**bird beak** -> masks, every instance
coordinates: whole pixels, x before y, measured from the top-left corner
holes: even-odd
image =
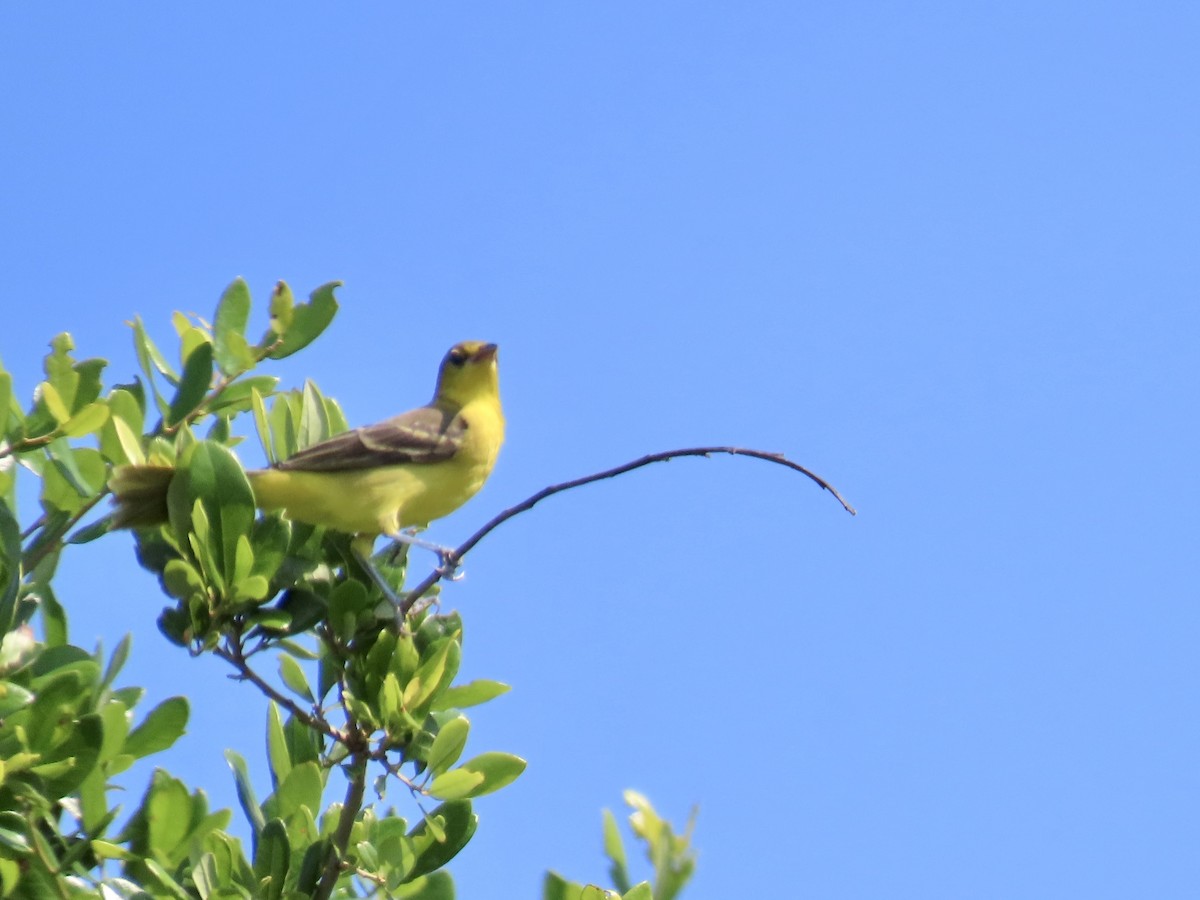
[[[472,359],[475,362],[482,362],[491,361],[496,358],[498,351],[498,346],[492,342],[481,347],[473,354]]]

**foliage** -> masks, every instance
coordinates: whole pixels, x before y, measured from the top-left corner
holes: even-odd
[[[552,871],[547,872],[543,885],[543,900],[673,900],[690,879],[695,867],[696,854],[691,845],[691,835],[694,825],[695,811],[689,820],[684,833],[676,836],[669,822],[660,817],[648,800],[637,791],[627,790],[624,796],[626,803],[633,811],[628,820],[636,838],[645,845],[648,860],[654,869],[653,880],[632,884],[624,844],[614,815],[608,810],[604,811],[604,852],[609,861],[609,874],[616,891],[570,881]]]
[[[271,296],[268,329],[255,344],[246,337],[252,298],[240,278],[226,289],[211,323],[177,314],[173,320],[180,344],[178,367],[157,347],[138,318],[132,324],[140,376],[104,390],[104,359],[75,360],[70,335],[55,337],[28,407],[19,402],[12,377],[0,367],[0,894],[0,896],[259,898],[388,896],[435,899],[454,896],[446,866],[476,832],[472,800],[511,784],[526,766],[518,756],[490,750],[463,760],[471,725],[463,710],[503,695],[508,686],[489,680],[454,685],[462,655],[462,620],[419,606],[402,618],[351,551],[349,538],[271,515],[257,516],[247,475],[231,449],[240,441],[234,421],[246,415],[272,461],[347,428],[341,409],[309,382],[301,390],[277,391],[278,379],[258,367],[302,350],[330,324],[337,309],[334,282],[320,287],[302,304],[281,281]],[[137,759],[167,750],[186,729],[188,700],[169,698],[134,722],[141,688],[113,686],[131,646],[126,638],[108,659],[69,644],[66,614],[51,585],[65,548],[106,537],[112,516],[94,515],[115,466],[161,466],[168,472],[167,524],[136,531],[138,562],[156,575],[169,602],[157,620],[162,634],[192,655],[213,653],[268,697],[267,746],[273,792],[259,802],[241,755],[226,751],[251,836],[249,849],[228,832],[230,811],[209,812],[206,797],[157,769],[138,805],[118,827],[121,808],[109,803],[111,782]],[[646,803],[639,835],[652,850],[659,885],[686,881],[671,868],[685,855]],[[36,477],[40,515],[24,528],[18,521],[18,466]],[[402,545],[371,560],[395,591],[403,586],[408,557]],[[393,785],[400,785],[418,802],[413,823],[381,805]],[[339,802],[325,799],[334,770],[344,774],[345,795]],[[45,640],[37,642],[29,622],[40,613]],[[616,884],[627,878],[613,860]]]

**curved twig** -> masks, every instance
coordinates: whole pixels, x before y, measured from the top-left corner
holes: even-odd
[[[617,476],[653,463],[667,461],[677,457],[698,456],[706,458],[714,454],[740,455],[775,463],[799,472],[833,495],[847,512],[856,516],[856,511],[831,484],[805,467],[788,459],[781,454],[751,449],[724,446],[690,448],[654,453],[612,468],[566,482],[549,486],[496,515],[450,554],[444,565],[435,570],[406,595],[397,610],[401,619],[408,613],[416,602],[436,584],[452,572],[455,565],[488,534],[505,521],[532,508],[543,499],[564,491]]]

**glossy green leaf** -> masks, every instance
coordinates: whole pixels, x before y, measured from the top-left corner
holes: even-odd
[[[52,587],[47,583],[41,583],[36,586],[36,594],[42,619],[45,642],[49,647],[58,647],[66,644],[68,640],[68,625],[65,611],[55,594]]]
[[[623,895],[622,900],[655,900],[653,889],[649,882],[644,881],[635,886]]]
[[[158,900],[165,897],[174,900],[191,900],[190,894],[181,886],[159,862],[151,858],[138,860],[151,876],[153,889],[152,896]],[[133,900],[143,900],[143,895],[137,894]]]
[[[233,773],[239,802],[256,835],[260,834],[265,825],[265,820],[256,798],[244,758],[233,750],[225,750],[225,758]]]
[[[458,761],[465,747],[470,729],[470,722],[463,716],[457,716],[441,726],[427,756],[428,766],[435,776],[442,774]]]
[[[111,531],[113,520],[111,516],[106,516],[74,531],[64,539],[65,544],[79,545],[86,544],[98,539]]]
[[[263,886],[261,896],[270,900],[277,900],[283,896],[285,878],[290,864],[291,848],[284,823],[279,819],[271,819],[262,830],[255,850],[253,866],[255,876]]]
[[[253,493],[243,470],[230,450],[217,443],[203,441],[196,444],[177,471],[168,491],[168,505],[172,525],[178,535],[197,530],[206,520],[210,535],[196,535],[204,547],[199,548],[198,557],[210,554],[218,576],[226,582],[231,581],[235,571],[238,540],[251,530],[255,510]],[[200,521],[193,514],[196,501],[203,504],[205,515]]]
[[[406,877],[411,880],[442,868],[465,847],[475,832],[479,818],[473,813],[470,801],[463,800],[443,803],[429,813],[427,817],[410,832],[409,836],[413,843],[415,862]],[[436,835],[430,825],[429,819],[440,819],[440,836]]]
[[[74,722],[66,740],[54,748],[53,756],[70,764],[66,770],[48,771],[46,767],[39,765],[32,766],[31,770],[46,779],[44,790],[47,795],[55,798],[64,797],[76,791],[97,763],[103,741],[103,723],[100,715],[92,713],[80,716]]]
[[[126,634],[118,643],[110,658],[102,679],[101,688],[106,689],[112,685],[116,677],[127,662],[132,642],[132,635]]]
[[[98,451],[85,447],[72,448],[64,437],[59,437],[49,443],[46,449],[55,470],[77,495],[79,499],[88,499],[99,491],[104,482],[107,470],[103,460]],[[43,489],[43,498],[55,495],[60,503],[70,503],[67,498],[48,489]],[[56,504],[56,508],[75,509],[68,505],[60,506]],[[43,474],[44,481],[49,473],[48,469]]]
[[[251,408],[257,434],[269,464],[277,463],[280,458],[276,451],[275,445],[272,436],[272,431],[262,394],[256,389],[251,390]]]
[[[98,358],[91,358],[73,364],[73,369],[77,376],[76,387],[70,407],[73,415],[78,413],[85,407],[98,400],[102,389],[102,373],[107,364],[106,360]]]
[[[214,356],[219,369],[227,376],[235,375],[251,367],[254,363],[254,358],[245,337],[251,304],[250,291],[244,279],[238,277],[228,286],[219,301],[213,323]]]
[[[179,377],[149,336],[140,317],[135,317],[133,324],[135,352],[157,404],[161,404],[154,379],[155,371],[160,374],[173,386],[179,384]]]
[[[279,654],[279,666],[280,676],[285,685],[296,694],[311,702],[314,698],[303,670],[299,663],[289,655]]]
[[[460,767],[440,775],[434,779],[429,788],[431,794],[439,799],[454,800],[473,798],[495,791],[513,782],[526,768],[526,761],[513,755],[494,751],[476,756]]]
[[[7,718],[22,709],[30,705],[35,700],[35,695],[22,686],[10,681],[0,681],[0,719]]]
[[[96,401],[85,406],[74,414],[70,418],[63,426],[64,433],[69,437],[78,438],[96,432],[108,421],[110,413],[108,407],[104,402]]]
[[[292,768],[268,804],[270,813],[281,818],[286,818],[302,808],[311,811],[319,811],[323,787],[320,766],[315,762],[306,762]]]
[[[462,684],[449,687],[436,698],[430,708],[434,711],[449,709],[463,709],[479,705],[511,691],[511,687],[505,683],[483,679]]]
[[[270,325],[272,332],[277,336],[284,336],[293,322],[295,301],[293,294],[286,282],[279,280],[273,289],[269,307]]]
[[[70,419],[70,410],[56,388],[49,381],[40,383],[35,389],[34,394],[35,402],[40,402],[53,418],[56,423],[60,426]]]
[[[258,375],[238,379],[227,386],[215,397],[208,407],[210,411],[234,411],[241,412],[248,411],[252,406],[252,395],[256,392],[262,397],[273,393],[279,382],[278,376]]]
[[[0,370],[0,440],[4,439],[8,432],[8,427],[14,400],[12,376],[7,372]]]
[[[186,697],[177,696],[167,699],[154,708],[145,718],[129,735],[125,743],[124,752],[139,758],[162,751],[172,746],[185,731],[189,716],[189,706]]]
[[[189,561],[182,559],[173,559],[168,561],[162,573],[163,588],[169,596],[185,601],[194,596],[204,596],[206,592],[206,587],[200,572]]]
[[[166,418],[167,427],[172,427],[181,422],[199,407],[204,400],[211,385],[213,374],[213,346],[205,341],[197,345],[187,357],[176,395],[171,402]]]
[[[579,900],[587,886],[580,883],[569,881],[554,871],[547,871],[543,879],[542,892],[542,900]]]
[[[302,859],[296,885],[298,893],[305,897],[312,896],[320,879],[324,866],[324,861],[332,850],[331,842],[327,839],[322,839],[312,843],[307,849]]]
[[[273,701],[268,708],[267,740],[268,758],[271,772],[273,788],[277,789],[293,768],[281,716],[277,705]]]
[[[6,503],[0,501],[0,634],[7,634],[11,632],[15,624],[21,573],[21,544],[20,529],[12,511]]]
[[[275,349],[269,354],[272,359],[281,359],[291,355],[302,349],[318,337],[331,322],[338,309],[338,304],[334,296],[335,289],[341,286],[341,282],[331,282],[318,288],[310,294],[309,302],[295,305],[292,310],[292,320]]]
[[[347,580],[336,586],[329,598],[328,611],[329,623],[335,634],[343,640],[350,640],[357,630],[360,618],[373,609],[373,603],[364,585],[357,581]]]
[[[436,646],[429,658],[424,660],[411,681],[406,685],[404,693],[404,704],[406,709],[415,714],[424,710],[436,694],[454,678],[461,660],[461,647],[455,639],[445,639]]]
[[[603,841],[604,851],[610,862],[609,873],[614,885],[621,891],[628,891],[630,884],[625,849],[616,818],[609,809],[604,809],[603,814]]]

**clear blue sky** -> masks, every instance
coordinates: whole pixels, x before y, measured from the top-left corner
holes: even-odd
[[[126,320],[139,313],[165,341],[174,308],[207,313],[233,276],[246,276],[262,308],[277,277],[301,291],[341,278],[343,310],[326,338],[278,371],[292,386],[311,376],[361,425],[425,401],[441,353],[463,337],[499,342],[510,436],[491,483],[432,536],[451,543],[537,488],[663,448],[720,442],[783,451],[831,479],[861,511],[854,519],[801,477],[746,459],[682,460],[551,500],[488,537],[446,597],[467,618],[466,676],[508,680],[514,692],[475,715],[472,750],[503,749],[528,757],[529,771],[513,788],[479,802],[480,834],[453,866],[464,898],[536,897],[543,868],[600,880],[599,810],[636,786],[676,820],[698,803],[700,864],[691,900],[737,897],[923,898],[1194,897],[1200,894],[1200,771],[1197,358],[1200,333],[1200,7],[1190,3],[608,3],[68,5],[7,3],[0,7],[0,259],[5,277],[0,354],[28,393],[48,338],[67,329],[121,381],[135,368]],[[166,644],[152,624],[163,602],[122,537],[70,560],[60,590],[80,644],[136,634],[128,682],[149,684],[151,698],[195,694],[193,727],[162,764],[233,805],[223,747],[242,747],[263,783],[261,697]]]

